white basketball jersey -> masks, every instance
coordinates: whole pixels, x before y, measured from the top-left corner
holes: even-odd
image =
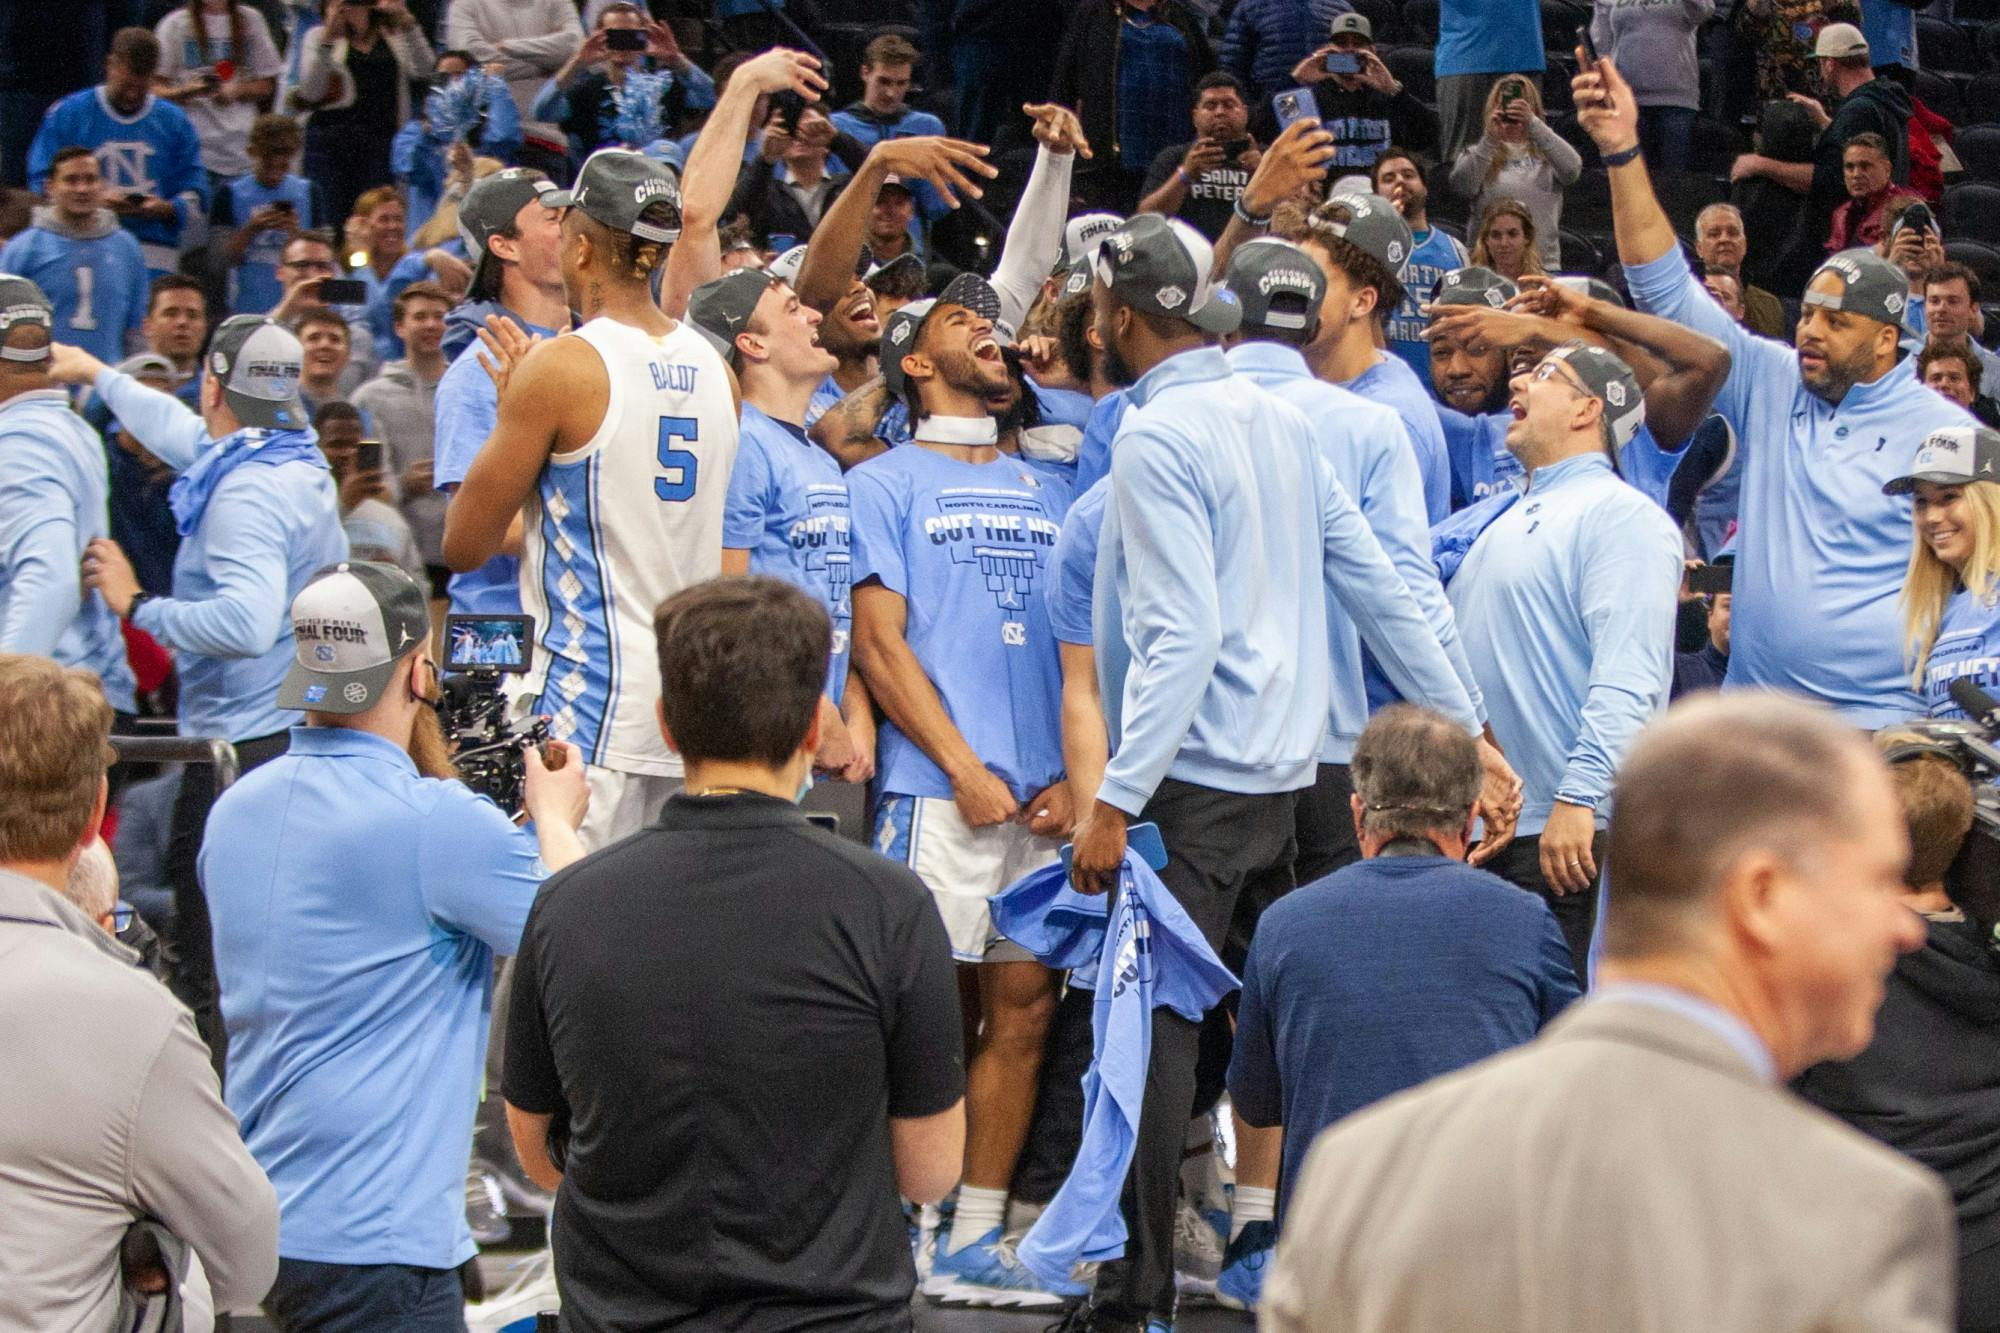
[[[738,423],[725,366],[711,344],[686,322],[661,338],[600,316],[573,333],[599,353],[609,376],[609,397],[604,420],[587,445],[573,453],[551,454],[524,515],[520,587],[523,610],[535,620],[539,652],[520,688],[536,713],[549,714],[553,735],[578,746],[589,764],[627,773],[678,775],[682,766],[660,737],[655,708],[661,689],[652,623],[655,610],[670,594],[720,573],[723,510],[738,444]]]

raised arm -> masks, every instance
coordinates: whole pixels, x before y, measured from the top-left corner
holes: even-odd
[[[1299,120],[1286,127],[1263,153],[1240,199],[1240,212],[1233,214],[1214,246],[1213,278],[1221,279],[1234,248],[1264,233],[1264,225],[1245,223],[1242,212],[1266,221],[1276,206],[1323,182],[1335,155],[1335,138],[1314,120]]]
[[[831,309],[849,290],[865,234],[866,223],[885,176],[927,180],[954,209],[961,191],[977,199],[983,193],[977,181],[997,175],[997,170],[985,161],[989,148],[963,140],[934,136],[913,136],[882,140],[870,149],[845,187],[814,230],[800,270],[797,291],[801,302],[823,313]]]
[[[1033,133],[1038,145],[1035,161],[1012,218],[991,283],[1001,301],[1000,323],[1017,330],[1040,292],[1042,281],[1054,266],[1060,254],[1070,195],[1070,181],[1077,156],[1093,156],[1076,116],[1066,108],[1053,103],[1026,105],[1023,110],[1035,120]]]
[[[1643,157],[1635,156],[1629,161],[1609,169],[1619,261],[1627,268],[1656,261],[1677,249],[1678,244],[1671,221],[1654,194]],[[1571,82],[1579,121],[1607,159],[1638,147],[1638,109],[1632,90],[1609,58],[1602,58],[1593,66],[1578,47],[1579,72]]]

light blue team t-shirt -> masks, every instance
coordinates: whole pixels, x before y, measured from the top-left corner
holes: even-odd
[[[1416,234],[1403,280],[1405,299],[1387,319],[1385,332],[1390,351],[1404,360],[1424,385],[1431,384],[1430,344],[1421,337],[1428,324],[1419,307],[1445,273],[1466,266],[1467,256],[1463,245],[1443,229],[1435,227]]]
[[[894,448],[847,473],[852,515],[852,572],[856,584],[872,579],[907,600],[906,639],[967,744],[1022,801],[1047,788],[1064,771],[1060,739],[1060,670],[1046,603],[1053,552],[1070,496],[1059,485],[1013,456],[974,464],[919,446]],[[877,746],[881,787],[884,793],[949,798],[951,781],[918,745],[890,722],[883,722]]]
[[[836,705],[841,702],[848,674],[851,632],[849,495],[837,460],[807,439],[804,428],[780,421],[747,402],[742,405],[738,454],[732,471],[724,511],[723,543],[726,548],[748,550],[750,572],[784,579],[814,595],[834,622],[826,692]]]
[[[36,225],[19,232],[0,249],[0,271],[33,279],[49,300],[55,317],[53,340],[79,346],[110,365],[124,359],[128,334],[139,329],[148,312],[150,277],[140,246],[131,234],[110,223],[108,232],[84,238]]]
[[[1936,641],[1927,659],[1922,682],[1922,697],[1929,717],[1962,721],[1967,715],[1949,695],[1951,683],[1964,678],[1991,695],[2000,692],[2000,618],[1993,598],[1982,598],[1962,587],[1947,604]]]
[[[1095,639],[1092,618],[1094,581],[1102,526],[1110,487],[1109,477],[1101,478],[1078,496],[1066,515],[1056,545],[1046,612],[1057,641],[1075,645],[1092,645]]]

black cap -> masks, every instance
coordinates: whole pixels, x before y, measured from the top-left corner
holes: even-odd
[[[1328,284],[1323,270],[1304,250],[1291,242],[1262,236],[1236,247],[1226,267],[1225,282],[1241,308],[1244,327],[1297,331],[1307,329],[1316,319]]]
[[[1148,313],[1186,321],[1207,333],[1226,334],[1236,330],[1243,314],[1232,291],[1212,280],[1213,250],[1206,238],[1186,223],[1152,214],[1139,214],[1120,224],[1099,242],[1093,273],[1124,303]]]
[[[673,173],[665,165],[640,153],[620,148],[603,148],[592,154],[583,165],[571,190],[553,193],[547,201],[552,208],[579,208],[589,217],[612,230],[652,242],[673,243],[679,239],[681,219],[681,194]],[[671,203],[674,215],[671,222],[662,226],[640,220],[648,208],[663,199]]]
[[[1578,341],[1573,341],[1551,349],[1547,358],[1567,365],[1590,395],[1598,399],[1603,406],[1605,420],[1609,424],[1614,445],[1621,447],[1633,439],[1644,420],[1644,400],[1637,378],[1627,363],[1606,349]]]
[[[1447,271],[1437,282],[1430,297],[1430,304],[1434,306],[1460,305],[1483,306],[1498,309],[1520,292],[1517,284],[1489,268],[1477,265]]]

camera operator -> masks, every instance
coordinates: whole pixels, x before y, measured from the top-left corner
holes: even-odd
[[[463,1295],[455,1269],[475,1254],[462,1194],[492,1006],[493,955],[515,951],[541,879],[583,855],[576,831],[587,802],[581,757],[566,744],[553,770],[533,748],[525,753],[525,805],[536,832],[515,828],[500,809],[454,780],[437,714],[438,668],[430,653],[425,590],[394,566],[350,561],[320,572],[291,604],[296,657],[277,694],[278,707],[306,710],[287,750],[225,792],[213,808],[199,867],[212,908],[228,1043],[226,1094],[252,1153],[277,1186],[282,1217],[279,1274],[264,1307],[281,1331],[463,1330]]]
[[[1888,978],[1871,1045],[1850,1061],[1816,1065],[1793,1085],[1808,1100],[1940,1173],[1952,1191],[1959,1224],[1959,1328],[1972,1331],[2000,1327],[2000,951],[1953,901],[1949,870],[1973,824],[1973,789],[1953,754],[1912,731],[1879,733],[1908,826],[1912,854],[1905,875],[1907,904],[1926,918],[1926,944],[1901,958]]]
[[[1913,665],[1912,681],[1932,718],[1961,719],[1966,715],[1948,693],[1952,682],[1963,677],[1990,691],[1997,687],[1993,665],[2000,640],[2000,612],[1995,606],[1999,557],[1995,544],[2000,538],[2000,482],[1982,479],[2000,476],[2000,433],[1984,427],[1954,427],[1934,431],[1922,441],[1907,474],[1884,484],[1886,496],[1913,495],[1912,549],[1901,600],[1905,649]]]

